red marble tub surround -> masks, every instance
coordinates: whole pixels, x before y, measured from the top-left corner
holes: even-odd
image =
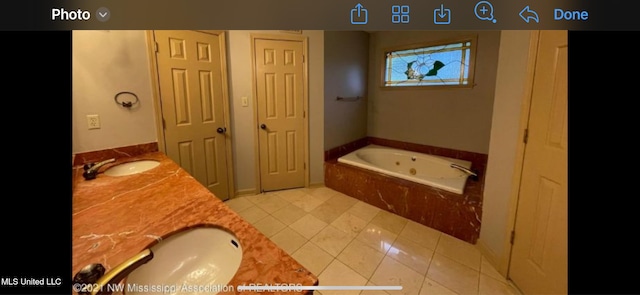
[[[160,160],[160,166],[145,172],[128,176],[112,177],[99,173],[95,180],[86,180],[82,177],[83,169],[79,167],[74,168],[74,184],[72,212],[72,276],[85,266],[92,263],[101,263],[108,270],[173,233],[197,226],[214,226],[226,228],[236,235],[243,249],[243,255],[241,264],[235,276],[228,284],[235,287],[235,294],[256,292],[237,292],[237,286],[251,283],[267,284],[284,283],[310,286],[318,284],[318,278],[306,269],[251,225],[243,219],[175,163],[161,152],[153,152],[132,157],[117,158],[116,162],[102,167],[101,172],[111,166],[130,161],[142,159]]]
[[[331,159],[335,159],[354,151],[365,146],[369,144],[369,137],[365,137],[354,141],[328,150],[324,152],[324,160],[326,161]]]
[[[470,243],[475,244],[478,238],[481,224],[484,176],[487,156],[482,154],[401,142],[383,139],[368,137],[367,143],[392,147],[406,150],[467,160],[472,162],[472,169],[478,171],[479,178],[476,182],[469,177],[462,195],[453,193],[429,186],[349,165],[337,162],[337,157],[325,161],[325,186],[336,190],[382,209],[404,217],[448,234]]]
[[[79,153],[75,154],[74,160],[73,162],[73,166],[83,165],[89,163],[98,162],[109,159],[114,158],[130,157],[144,154],[159,151],[157,142],[153,142],[149,143],[114,148],[95,151]]]

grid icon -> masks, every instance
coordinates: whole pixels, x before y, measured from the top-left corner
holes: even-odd
[[[410,10],[409,5],[393,5],[392,8],[392,23],[398,24],[399,23],[409,23],[410,19],[409,16],[409,12]]]

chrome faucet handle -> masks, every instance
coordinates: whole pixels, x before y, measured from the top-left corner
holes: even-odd
[[[85,179],[86,180],[91,180],[96,178],[98,169],[88,169],[87,171],[86,169],[84,173],[83,171],[83,176]]]
[[[83,289],[79,290],[77,294],[84,295],[90,295],[92,290],[89,287],[94,285],[105,273],[106,269],[102,264],[97,263],[91,264],[84,267],[74,276],[73,281],[74,284],[79,284]]]
[[[110,159],[95,163],[88,163],[83,166],[85,172],[83,173],[83,177],[87,180],[95,179],[98,173],[99,168],[103,166],[108,163],[115,162],[115,158],[111,158],[113,159]]]
[[[87,163],[83,165],[84,172],[85,171],[87,171],[88,170],[96,164],[94,163]]]

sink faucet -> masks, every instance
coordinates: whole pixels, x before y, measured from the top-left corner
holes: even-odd
[[[115,287],[118,283],[136,269],[149,261],[153,258],[153,253],[150,249],[146,249],[118,265],[105,274],[105,268],[100,264],[91,264],[83,268],[73,278],[74,288],[79,295],[108,295],[117,290]],[[83,289],[76,290],[76,286]]]
[[[83,177],[87,180],[95,179],[97,175],[99,168],[107,164],[115,161],[115,157],[111,159],[106,160],[96,163],[85,164],[83,168],[84,168],[85,172],[83,173]]]
[[[471,176],[476,177],[478,176],[477,173],[474,172],[467,168],[457,164],[453,163],[449,166],[452,168],[454,168],[462,171],[467,174]]]

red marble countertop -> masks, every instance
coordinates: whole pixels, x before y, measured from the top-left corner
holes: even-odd
[[[81,166],[74,167],[72,218],[72,276],[85,266],[92,263],[101,263],[108,271],[122,262],[170,235],[185,229],[200,226],[218,226],[228,229],[236,235],[243,249],[243,257],[238,271],[228,285],[236,286],[246,284],[300,284],[304,286],[318,285],[318,278],[300,264],[222,202],[178,165],[161,152],[151,152],[143,155],[118,159],[113,163],[100,168],[101,172],[114,165],[140,159],[151,159],[160,161],[160,165],[153,169],[135,175],[112,177],[99,173],[94,180],[85,180],[82,176],[83,170]]]

